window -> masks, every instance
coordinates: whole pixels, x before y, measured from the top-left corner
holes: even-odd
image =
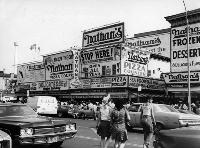
[[[116,75],[116,65],[114,65],[116,64],[112,65],[112,75]]]
[[[102,75],[105,76],[106,74],[106,66],[102,66]]]

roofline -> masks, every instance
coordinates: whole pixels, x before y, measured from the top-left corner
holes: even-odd
[[[185,12],[184,12],[174,15],[164,17],[166,20],[170,22],[170,21],[175,20],[179,18],[185,17],[186,13],[185,15]],[[187,15],[190,16],[197,14],[200,14],[200,8],[197,9],[189,11],[187,11]]]
[[[172,28],[167,28],[165,29],[164,29],[152,31],[142,33],[134,34],[134,37],[131,38],[136,38],[146,36],[154,35],[159,34],[170,33],[170,29]],[[129,39],[130,39],[130,38],[129,37]]]

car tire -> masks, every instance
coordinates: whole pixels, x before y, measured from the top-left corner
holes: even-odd
[[[61,112],[59,112],[57,113],[58,117],[63,117],[63,113]]]
[[[50,148],[57,148],[61,146],[63,142],[64,141],[60,141],[55,143],[50,144]]]

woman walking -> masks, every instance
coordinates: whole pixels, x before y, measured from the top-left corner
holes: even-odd
[[[110,118],[111,108],[108,104],[110,97],[110,95],[107,95],[109,96],[103,98],[102,102],[102,106],[101,104],[100,108],[97,121],[97,133],[101,138],[101,143],[100,141],[101,148],[107,148],[108,146],[111,133],[110,132]]]
[[[152,100],[153,102],[152,98],[146,98],[146,102],[143,105],[141,110],[141,114],[140,118],[142,126],[143,126],[144,136],[144,141],[143,148],[149,148],[150,146],[151,141],[153,136],[153,129],[155,125],[155,119],[153,111]]]
[[[115,141],[114,146],[114,148],[124,148],[125,144],[125,143],[128,139],[127,131],[126,126],[126,122],[129,122],[130,120],[130,116],[128,112],[124,106],[124,100],[120,99],[116,99],[118,100],[115,100],[115,107],[111,114],[111,123],[112,127],[111,132],[112,139]]]

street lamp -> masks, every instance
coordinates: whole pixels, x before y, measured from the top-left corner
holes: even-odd
[[[185,10],[186,23],[187,27],[187,50],[188,56],[187,57],[188,71],[188,103],[189,111],[191,111],[191,97],[190,82],[190,65],[189,50],[189,24],[187,11],[186,6],[184,0],[183,1],[183,2]]]

